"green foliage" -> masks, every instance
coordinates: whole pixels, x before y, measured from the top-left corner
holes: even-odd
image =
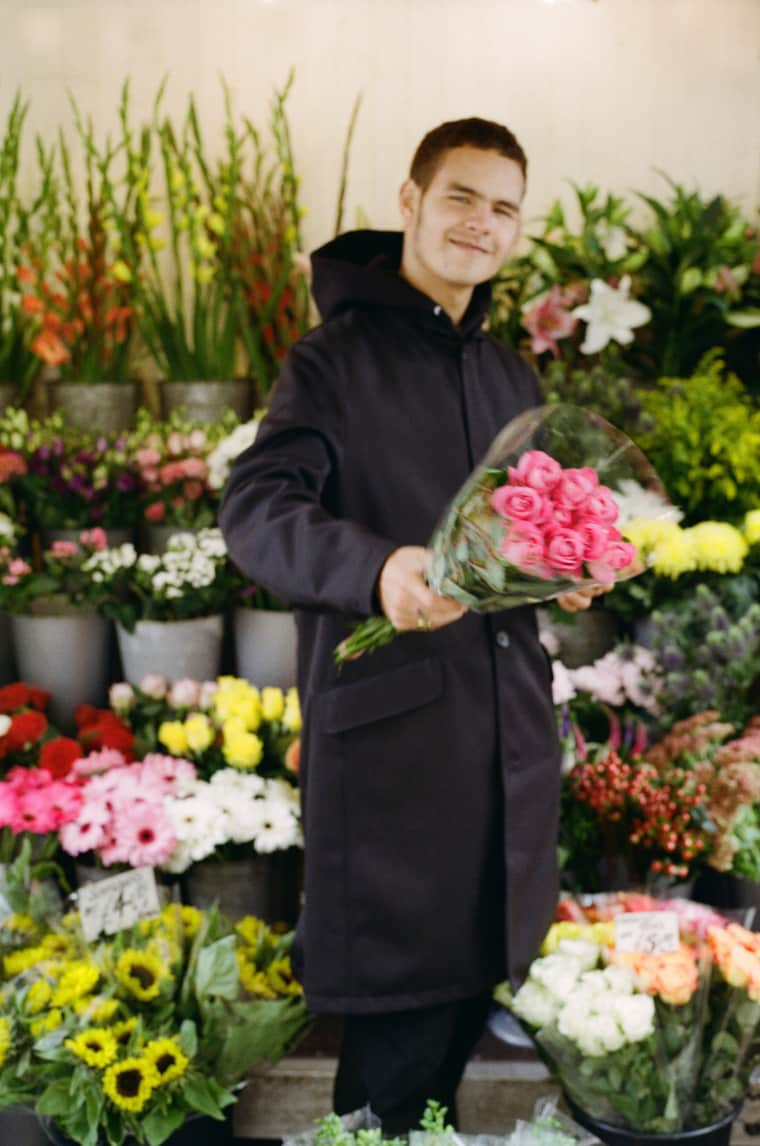
[[[662,378],[654,390],[641,392],[642,406],[650,421],[650,428],[640,434],[639,443],[655,467],[674,501],[684,510],[687,522],[706,518],[735,521],[760,504],[760,412],[736,376],[727,372],[720,352],[711,352],[701,360],[694,375],[688,378]]]

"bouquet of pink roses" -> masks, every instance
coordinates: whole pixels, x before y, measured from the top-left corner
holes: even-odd
[[[654,470],[634,443],[596,414],[570,405],[560,404],[528,410],[511,421],[496,438],[486,456],[450,504],[430,542],[431,555],[427,578],[432,589],[481,613],[543,602],[573,590],[610,585],[644,571],[636,546],[624,537],[628,522],[667,517],[675,513]],[[388,618],[374,617],[358,626],[335,650],[338,664],[388,643],[397,634]]]

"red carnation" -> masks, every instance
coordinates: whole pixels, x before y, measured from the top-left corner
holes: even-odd
[[[28,685],[22,682],[17,682],[0,688],[0,713],[10,713],[22,709],[30,707],[43,711],[47,706],[50,700],[50,693],[37,687]]]
[[[48,770],[55,779],[61,779],[68,775],[75,760],[82,758],[83,750],[78,741],[64,737],[58,737],[45,743],[41,750],[39,760],[39,767]]]
[[[99,710],[87,704],[77,707],[75,714],[79,740],[88,753],[103,748],[113,748],[122,752],[128,762],[134,759],[134,737],[130,729],[116,714],[109,710]]]
[[[16,714],[12,718],[11,726],[0,741],[0,755],[19,750],[38,741],[48,727],[48,722],[44,714],[34,711],[29,711]]]

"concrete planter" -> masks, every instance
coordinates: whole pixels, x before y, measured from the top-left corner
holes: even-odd
[[[296,626],[292,612],[286,611],[281,612],[256,609],[237,609],[234,614],[234,632],[237,675],[259,687],[272,686],[286,689],[296,684],[297,638]]]
[[[172,411],[182,410],[190,420],[206,423],[212,423],[218,420],[227,409],[232,409],[243,422],[252,415],[252,387],[250,381],[246,379],[227,381],[165,381],[160,384],[161,405],[164,416],[168,416]]]
[[[219,670],[223,632],[223,615],[213,615],[193,619],[174,621],[138,621],[134,632],[130,633],[117,623],[117,634],[124,678],[132,684],[138,684],[147,673],[161,674],[171,681],[189,677],[200,681],[216,679]]]
[[[49,383],[49,406],[51,411],[60,411],[68,425],[85,430],[95,430],[105,433],[116,433],[133,428],[138,401],[138,385],[135,381],[94,383],[57,381]]]

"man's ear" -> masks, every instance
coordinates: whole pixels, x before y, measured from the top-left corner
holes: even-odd
[[[421,194],[420,187],[411,179],[407,179],[401,186],[399,193],[399,207],[403,225],[408,225],[414,216],[418,207]]]

